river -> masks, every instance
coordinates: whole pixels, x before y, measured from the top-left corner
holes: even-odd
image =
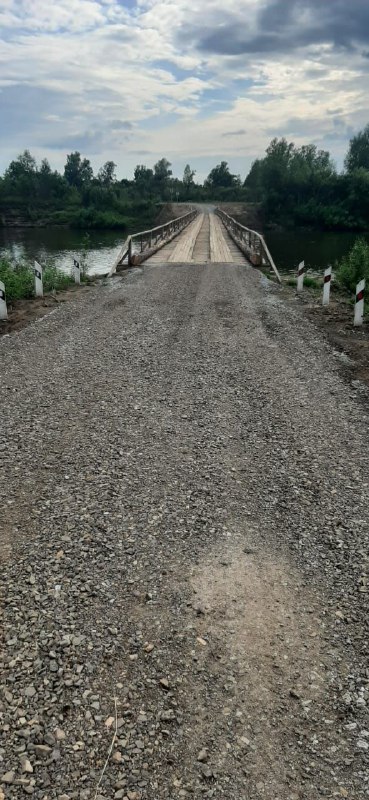
[[[268,232],[265,237],[276,264],[281,272],[287,272],[294,269],[300,261],[304,260],[308,269],[322,270],[329,264],[333,265],[349,251],[357,237],[354,233],[290,231],[286,232]],[[70,271],[74,257],[78,258],[83,248],[83,240],[86,233],[82,231],[58,228],[38,228],[0,229],[0,255],[8,251],[16,261],[31,261],[35,259],[42,264],[53,263],[64,271]],[[126,237],[123,233],[115,231],[89,231],[90,243],[87,260],[89,274],[104,274],[110,269]],[[369,233],[365,236],[369,243]]]
[[[341,232],[288,231],[286,232],[268,232],[265,237],[269,248],[274,260],[281,273],[295,269],[300,262],[304,260],[307,268],[316,271],[324,270],[329,264],[333,266],[347,254],[360,234],[348,232]],[[369,234],[365,234],[364,238],[369,242]]]
[[[43,265],[50,263],[67,272],[71,270],[74,258],[78,259],[84,247],[85,232],[81,231],[62,228],[0,228],[0,256],[5,252],[10,253],[15,262],[36,260]],[[90,241],[87,258],[88,270],[89,275],[97,275],[106,273],[112,265],[126,238],[125,232],[109,231],[89,231]]]

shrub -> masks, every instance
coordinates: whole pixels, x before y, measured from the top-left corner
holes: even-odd
[[[13,264],[10,258],[4,257],[0,259],[0,279],[4,284],[8,304],[20,299],[26,299],[34,297],[34,273],[32,268],[26,264]],[[75,282],[71,276],[62,272],[54,266],[48,266],[43,269],[43,284],[45,293],[53,291],[63,290]]]
[[[71,226],[75,228],[84,229],[125,229],[127,226],[127,218],[110,211],[97,211],[90,207],[91,208],[86,208],[74,213],[71,219]]]
[[[29,266],[22,264],[18,265],[14,265],[6,258],[0,258],[0,279],[4,284],[8,303],[18,299],[32,297],[34,293],[34,276],[33,272]]]
[[[351,292],[355,292],[357,283],[364,278],[369,282],[369,244],[362,238],[358,238],[348,255],[342,259],[337,269],[336,276],[339,282],[343,287]]]
[[[50,224],[63,225],[68,225],[74,213],[69,210],[63,210],[61,211],[56,211],[51,213],[49,217],[50,221]]]
[[[71,284],[75,284],[73,278],[68,274],[64,273],[54,266],[49,266],[44,268],[43,273],[43,278],[44,292],[57,291],[67,289]]]

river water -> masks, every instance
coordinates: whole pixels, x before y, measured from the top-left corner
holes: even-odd
[[[73,258],[79,258],[84,246],[85,232],[61,228],[12,228],[0,229],[0,254],[9,253],[16,262],[36,260],[43,265],[51,263],[66,272],[70,271],[73,265]],[[105,274],[111,267],[126,238],[126,234],[115,231],[89,231],[90,241],[87,260],[89,274]]]
[[[265,237],[269,248],[277,267],[282,273],[295,269],[303,259],[307,268],[316,271],[324,270],[329,265],[333,265],[349,252],[359,234],[348,232],[339,233],[331,232],[287,231],[289,232],[268,232]],[[369,242],[369,234],[365,234],[364,238]]]
[[[299,262],[304,260],[308,269],[320,270],[342,258],[351,248],[358,235],[351,233],[289,231],[287,232],[268,232],[265,237],[276,264],[281,272],[287,272],[296,268]],[[15,261],[31,261],[35,259],[42,264],[53,263],[64,271],[70,271],[74,257],[78,258],[83,248],[84,232],[60,228],[20,229],[0,229],[0,255],[6,252],[10,253]],[[127,236],[116,231],[89,231],[90,241],[87,260],[89,274],[105,274],[110,268]],[[369,233],[365,236],[369,243]]]

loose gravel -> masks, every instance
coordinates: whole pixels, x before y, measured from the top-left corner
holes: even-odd
[[[0,698],[0,800],[30,795],[39,800],[174,800],[178,798],[221,798],[228,800],[316,800],[321,797],[369,798],[368,539],[368,389],[351,381],[321,333],[257,272],[238,265],[173,265],[132,271],[106,282],[19,333],[0,341],[1,385],[1,616],[4,638],[0,659],[2,682]]]

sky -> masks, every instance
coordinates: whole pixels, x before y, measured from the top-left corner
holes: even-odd
[[[68,153],[77,150],[90,159],[95,171],[109,158],[116,162],[118,177],[132,177],[136,164],[151,166],[163,156],[173,163],[173,174],[181,177],[187,162],[195,169],[200,182],[220,160],[228,161],[231,171],[245,177],[253,160],[262,155],[273,136],[285,136],[299,145],[310,142],[330,151],[340,169],[350,138],[369,122],[368,93],[369,61],[369,3],[365,0],[197,0],[0,0],[0,172],[27,147],[38,160],[47,156],[53,168],[62,170]]]

